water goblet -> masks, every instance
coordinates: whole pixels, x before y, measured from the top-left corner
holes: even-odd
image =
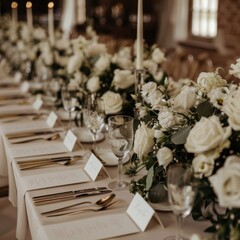
[[[91,95],[86,100],[85,106],[83,110],[83,116],[84,122],[86,126],[90,131],[92,133],[93,139],[93,144],[92,148],[95,149],[95,147],[97,139],[97,135],[98,133],[104,125],[105,121],[105,114],[104,101],[100,98],[95,97],[97,96]]]
[[[176,236],[169,236],[163,240],[188,240],[181,235],[182,229],[182,219],[189,215],[192,209],[194,201],[195,194],[193,180],[193,175],[192,171],[189,166],[181,163],[176,163],[178,164],[171,165],[168,170],[167,175],[167,179],[168,197],[170,205],[177,219],[177,231]]]
[[[133,123],[134,119],[132,117],[123,115],[115,115],[117,116],[113,116],[109,117],[108,122],[108,127],[109,141],[112,151],[117,158],[118,156],[118,180],[116,181],[110,182],[108,186],[112,189],[117,190],[125,189],[129,184],[128,182],[123,181],[122,176],[122,170],[123,160],[128,154],[132,147],[133,143],[134,132],[133,131]]]
[[[73,129],[72,128],[72,112],[74,111],[78,104],[77,91],[69,88],[68,85],[63,85],[61,89],[61,94],[63,106],[65,111],[68,111],[69,119],[69,130]]]

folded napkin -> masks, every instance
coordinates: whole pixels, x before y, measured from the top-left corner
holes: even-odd
[[[42,171],[38,174],[34,174],[25,176],[21,176],[20,172],[15,161],[13,161],[12,166],[15,177],[17,185],[18,194],[17,199],[17,222],[16,237],[20,240],[25,240],[27,236],[28,230],[28,220],[26,211],[25,198],[25,194],[27,191],[41,189],[66,185],[86,182],[90,181],[90,179],[81,167],[77,167],[63,170],[59,171],[49,172],[43,173]]]

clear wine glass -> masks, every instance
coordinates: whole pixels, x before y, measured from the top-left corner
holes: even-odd
[[[163,240],[186,240],[188,239],[182,236],[182,219],[189,215],[192,209],[195,196],[195,191],[193,183],[193,174],[191,168],[187,165],[181,163],[177,163],[169,167],[167,174],[167,182],[168,194],[169,202],[174,214],[176,215],[177,221],[177,232],[175,236],[169,236]]]
[[[104,103],[103,99],[95,97],[93,94],[86,99],[85,107],[83,110],[83,116],[84,122],[87,128],[89,129],[93,136],[93,144],[92,148],[95,149],[95,147],[97,139],[97,135],[98,133],[104,125],[105,123],[105,112]]]
[[[58,99],[58,92],[60,91],[61,87],[61,83],[59,79],[56,79],[55,78],[51,79],[51,80],[47,82],[46,87],[46,91],[45,89],[46,95],[46,99],[49,104],[49,106],[53,108],[54,111],[55,109],[55,107],[57,103]]]
[[[113,116],[109,117],[108,122],[108,126],[109,142],[112,149],[112,151],[117,158],[118,156],[118,180],[109,183],[109,188],[116,190],[119,190],[124,189],[130,184],[122,180],[122,170],[123,160],[128,154],[132,147],[133,143],[134,132],[133,131],[133,123],[134,119],[132,117],[123,115],[115,115],[117,116]]]
[[[78,104],[77,91],[78,90],[75,90],[69,89],[68,85],[63,85],[61,89],[61,94],[63,106],[65,111],[68,111],[69,119],[69,130],[73,129],[72,128],[72,111],[73,113]]]

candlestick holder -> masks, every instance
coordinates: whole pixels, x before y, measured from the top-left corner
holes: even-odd
[[[141,88],[144,83],[144,76],[145,72],[144,69],[135,69],[135,94],[137,98],[141,95],[140,94]]]
[[[140,101],[138,100],[141,99],[141,90],[142,86],[144,83],[144,78],[145,70],[143,69],[135,69],[135,94],[136,100],[135,98],[136,103]],[[139,113],[137,108],[134,108],[134,117],[135,119],[139,119]]]

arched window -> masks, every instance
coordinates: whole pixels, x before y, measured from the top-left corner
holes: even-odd
[[[215,38],[217,34],[217,20],[218,4],[218,0],[191,0],[190,11],[190,35],[193,37],[210,38]]]

